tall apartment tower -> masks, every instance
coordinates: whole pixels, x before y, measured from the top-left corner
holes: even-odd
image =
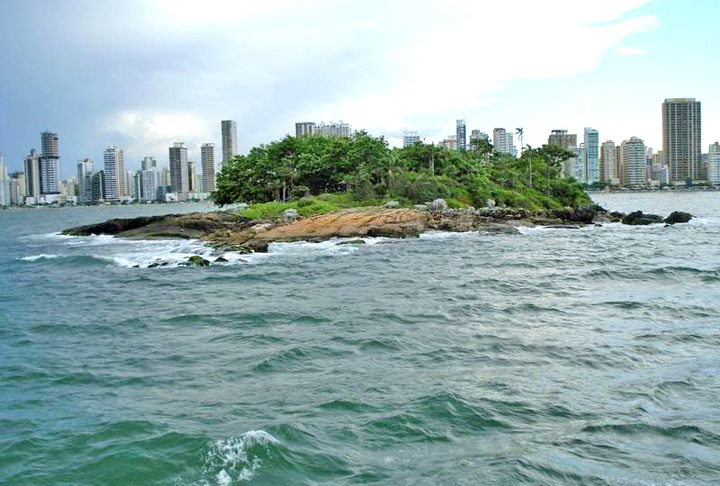
[[[296,132],[296,137],[310,136],[315,134],[315,129],[316,125],[315,122],[298,122],[295,124]]]
[[[592,184],[601,180],[600,174],[599,153],[599,134],[597,130],[592,128],[586,127],[584,130],[584,159],[586,178],[585,182],[588,184]]]
[[[177,193],[179,202],[188,200],[189,185],[188,162],[188,154],[183,142],[176,142],[173,147],[169,147],[169,157],[170,179],[171,192]]]
[[[40,171],[40,158],[36,150],[32,149],[29,155],[24,160],[24,169],[26,176],[25,182],[26,186],[25,192],[28,197],[36,198],[41,194]]]
[[[709,183],[715,186],[720,185],[720,142],[716,142],[713,144],[709,145],[708,155],[707,170],[707,177]]]
[[[411,146],[420,141],[420,137],[417,131],[411,131],[405,130],[403,136],[403,147],[406,148]]]
[[[156,169],[157,167],[157,162],[155,158],[150,156],[145,156],[141,162],[141,170],[145,171],[148,170]]]
[[[625,141],[621,144],[621,165],[623,169],[623,185],[633,187],[641,187],[647,185],[646,160],[646,149],[643,140],[634,136]]]
[[[216,171],[215,166],[215,145],[212,143],[204,143],[201,147],[201,158],[203,186],[203,192],[211,192],[215,190]]]
[[[109,146],[104,152],[104,189],[103,193],[105,201],[119,201],[124,195],[124,182],[125,177],[124,160],[124,155],[123,150],[116,146]]]
[[[89,159],[78,160],[77,167],[78,202],[88,204],[92,202],[92,187],[90,175],[95,171],[94,163]]]
[[[701,104],[693,98],[671,98],[665,100],[662,106],[663,140],[663,152],[670,172],[669,177],[671,184],[678,185],[705,179],[702,173],[701,156]]]
[[[600,160],[601,180],[606,183],[616,185],[620,182],[619,178],[616,145],[612,140],[608,140],[601,145],[600,156]]]
[[[234,156],[238,154],[237,143],[237,128],[235,120],[222,120],[221,125],[222,153],[222,165],[224,165],[230,161]]]
[[[466,123],[464,119],[457,119],[456,122],[456,137],[457,149],[464,153],[467,149],[467,142],[466,127]]]
[[[39,162],[40,168],[40,194],[61,194],[61,181],[59,149],[59,139],[57,133],[47,132],[41,132],[41,143],[42,151]]]
[[[548,145],[552,145],[562,147],[568,149],[571,147],[577,147],[577,134],[569,134],[567,130],[552,130],[550,135],[548,138]]]
[[[493,131],[493,145],[496,152],[502,153],[513,154],[513,132],[508,132],[503,128],[495,128]]]

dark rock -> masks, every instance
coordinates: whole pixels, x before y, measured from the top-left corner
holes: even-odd
[[[253,239],[242,244],[244,248],[253,252],[265,253],[268,251],[269,243],[268,241],[259,239]]]
[[[229,263],[229,260],[221,256],[219,257],[217,257],[214,261],[214,263]]]
[[[349,240],[336,243],[336,246],[347,245],[363,245],[367,243],[364,240],[360,239],[352,239],[354,240]]]
[[[481,226],[478,233],[499,234],[518,234],[519,232],[518,228],[509,224],[504,224],[501,223],[497,224],[492,224]]]
[[[210,265],[210,262],[202,257],[197,255],[190,256],[187,262],[188,265],[192,265],[205,267]]]
[[[663,221],[662,217],[657,215],[651,214],[645,214],[641,211],[635,211],[625,216],[621,221],[623,224],[630,225],[647,225],[651,224],[662,223]]]
[[[671,225],[678,223],[686,223],[690,221],[694,216],[688,213],[679,211],[673,211],[667,218],[663,219],[666,224]]]

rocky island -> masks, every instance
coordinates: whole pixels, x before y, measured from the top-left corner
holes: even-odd
[[[251,149],[248,155],[238,156],[222,167],[213,196],[215,203],[221,206],[252,201],[250,205],[237,212],[224,211],[109,220],[103,223],[64,230],[65,235],[112,235],[125,238],[152,239],[180,238],[201,240],[219,251],[265,252],[272,242],[320,241],[332,238],[393,237],[415,237],[427,231],[515,233],[520,226],[541,226],[572,229],[583,225],[616,222],[638,225],[665,222],[669,224],[688,221],[692,216],[684,213],[673,214],[668,220],[656,215],[608,213],[595,205],[579,183],[564,173],[563,162],[575,155],[560,147],[548,146],[525,150],[518,158],[495,151],[486,139],[471,140],[472,151],[460,151],[419,143],[400,149],[390,149],[385,139],[358,132],[349,137],[290,137]]]

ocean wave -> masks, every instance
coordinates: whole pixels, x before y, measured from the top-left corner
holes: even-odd
[[[49,261],[59,261],[63,263],[69,263],[79,265],[84,265],[101,264],[105,265],[112,264],[116,264],[121,265],[128,262],[116,257],[97,255],[69,255],[47,254],[40,254],[26,257],[20,257],[19,260],[31,263]]]
[[[262,466],[264,460],[271,456],[273,451],[279,445],[279,441],[269,433],[263,430],[251,430],[239,436],[216,441],[209,448],[204,457],[203,474],[205,478],[220,486],[228,486],[236,482],[244,482],[252,480]]]

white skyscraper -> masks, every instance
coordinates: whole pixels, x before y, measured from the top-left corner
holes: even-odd
[[[122,198],[125,175],[124,164],[124,155],[123,150],[116,146],[110,146],[104,152],[104,199],[107,201],[118,201]]]
[[[708,178],[708,182],[715,186],[720,185],[720,143],[716,142],[709,146],[708,161],[707,172]]]
[[[95,165],[91,160],[86,158],[78,161],[77,168],[78,202],[81,203],[88,204],[92,202],[92,179],[88,176],[95,171]]]
[[[503,128],[495,128],[493,131],[493,145],[496,152],[509,154],[513,155],[513,136],[512,132],[508,132]]]
[[[10,189],[10,183],[8,177],[7,170],[4,164],[4,160],[2,155],[0,155],[0,206],[8,206],[11,204]]]
[[[456,134],[457,150],[465,152],[467,148],[466,123],[464,119],[457,119],[456,122]]]
[[[600,181],[599,148],[599,135],[598,131],[592,128],[586,127],[584,131],[584,145],[585,149],[584,154],[584,161],[586,178],[583,182],[590,184]]]
[[[620,153],[621,161],[621,165],[623,169],[623,185],[631,187],[641,187],[647,185],[646,162],[645,146],[643,140],[637,137],[631,137],[630,140],[622,141]]]

